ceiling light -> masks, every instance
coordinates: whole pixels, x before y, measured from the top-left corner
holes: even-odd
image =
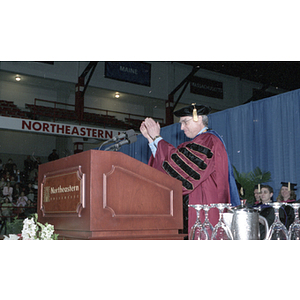
[[[119,98],[120,96],[119,92],[116,92],[114,96],[115,98]]]
[[[16,81],[21,81],[21,77],[18,75],[16,75],[15,78]]]

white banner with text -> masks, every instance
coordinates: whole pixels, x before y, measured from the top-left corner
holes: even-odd
[[[91,127],[60,123],[25,119],[5,117],[0,116],[0,128],[3,129],[21,131],[36,133],[48,134],[57,135],[62,135],[83,138],[105,139],[104,140],[110,139],[116,135],[120,134],[121,131],[115,130],[111,130],[100,128]]]

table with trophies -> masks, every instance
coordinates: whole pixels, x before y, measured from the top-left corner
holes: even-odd
[[[196,211],[197,218],[195,223],[190,230],[189,237],[190,240],[260,240],[260,222],[265,228],[265,240],[300,240],[300,230],[299,211],[300,203],[292,203],[278,202],[268,203],[268,205],[274,209],[275,217],[274,221],[269,228],[267,220],[259,214],[261,208],[250,208],[245,206],[245,201],[239,207],[233,207],[227,203],[203,204],[188,205]],[[295,217],[293,223],[289,226],[289,230],[280,220],[279,215],[280,206],[288,205],[293,208]],[[219,219],[216,225],[213,227],[209,220],[208,213],[211,208],[217,208],[219,212]],[[200,218],[200,211],[204,210],[204,221],[202,222]]]

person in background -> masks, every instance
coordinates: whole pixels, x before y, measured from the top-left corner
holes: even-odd
[[[35,182],[37,180],[38,176],[38,171],[37,169],[33,169],[28,176],[27,181],[30,182]]]
[[[260,185],[255,185],[254,192],[255,203],[253,204],[257,205],[261,203],[261,196]]]
[[[26,176],[28,176],[32,170],[33,168],[33,162],[34,164],[33,160],[32,160],[30,155],[28,155],[26,159],[25,161],[24,159],[24,172]]]
[[[59,155],[57,154],[56,149],[53,149],[52,152],[48,157],[48,161],[53,161],[59,159]]]
[[[11,221],[10,219],[12,218],[10,218],[12,214],[13,206],[13,205],[10,201],[8,197],[5,197],[4,199],[4,203],[2,204],[1,209],[2,216],[7,217],[7,221],[9,222]]]
[[[214,131],[208,128],[208,116],[212,108],[202,105],[193,104],[185,107],[174,112],[174,115],[180,118],[181,129],[190,140],[175,147],[164,140],[160,135],[160,125],[151,118],[147,118],[141,123],[140,130],[143,135],[148,141],[152,154],[148,164],[153,167],[181,181],[182,183],[183,203],[195,204],[230,203],[234,206],[240,205],[240,200],[232,169],[224,143],[220,136]],[[184,223],[184,229],[183,233],[188,233],[196,219],[196,212],[189,208],[184,217],[184,222],[188,214],[188,224]],[[217,223],[219,216],[218,210],[215,208],[209,210],[209,219],[213,226]],[[204,220],[204,214],[201,210],[201,219]]]
[[[5,178],[2,176],[0,182],[0,188],[2,192],[3,190],[3,188],[6,184]]]
[[[23,172],[20,171],[20,169],[17,169],[15,177],[16,181],[16,183],[23,184],[25,180],[25,176]]]
[[[24,191],[22,191],[18,199],[17,200],[16,206],[19,207],[18,211],[18,215],[22,215],[25,211],[25,206],[27,206],[28,200],[28,199],[25,195]]]
[[[245,195],[246,191],[245,190],[240,183],[236,180],[236,185],[238,190],[241,203],[242,206],[248,206],[247,199],[245,199]]]
[[[28,217],[33,214],[37,212],[35,204],[29,199],[28,199],[26,207],[26,210],[24,212],[25,216]]]
[[[8,197],[11,203],[12,201],[13,203],[13,186],[12,188],[9,180],[3,188],[3,196]]]
[[[27,196],[28,200],[30,200],[33,204],[37,202],[36,197],[36,192],[32,185],[33,184],[29,182],[26,188],[25,189],[25,195]]]
[[[42,164],[40,157],[36,157],[33,164],[33,168],[38,170],[39,165]]]
[[[2,176],[4,170],[3,169],[3,163],[1,158],[0,161],[0,176]]]
[[[261,201],[262,205],[267,205],[269,203],[273,202],[272,198],[274,193],[273,188],[271,186],[267,185],[262,185],[261,188]]]
[[[22,191],[18,199],[17,200],[16,206],[19,206],[17,207],[21,206],[23,207],[27,205],[28,199],[25,195],[24,191]]]
[[[13,190],[13,199],[16,200],[18,199],[21,193],[22,189],[19,183],[16,183]]]
[[[281,182],[281,188],[279,194],[276,199],[278,202],[291,203],[296,202],[296,192],[295,194],[297,184],[289,182]],[[295,215],[294,217],[294,210],[291,206],[287,205],[281,207],[282,210],[284,210],[287,219],[285,224],[287,228],[289,230],[289,226],[294,222]]]
[[[11,176],[10,180],[10,184],[13,189],[16,183],[15,177],[13,176]]]
[[[272,198],[274,193],[272,187],[268,185],[261,185],[261,203],[257,204],[252,207],[260,208],[260,215],[266,218],[266,219],[270,228],[275,219],[275,215],[273,207],[269,206],[268,203],[272,203],[273,202]],[[282,208],[280,208],[279,213],[279,217],[281,222],[287,227],[288,223],[288,217],[285,210]],[[264,225],[263,227],[261,223],[260,225],[261,237],[262,240],[264,238],[265,234],[264,229]]]
[[[10,158],[9,158],[7,163],[5,165],[4,169],[6,173],[9,172],[10,176],[13,176],[13,172],[14,164],[12,159]]]
[[[5,172],[5,176],[4,177],[6,182],[10,182],[11,178],[11,176],[10,172]]]
[[[278,202],[284,202],[286,203],[291,202],[295,202],[296,200],[296,194],[295,192],[297,184],[288,182],[281,182],[282,185],[278,196],[276,198]]]
[[[269,226],[270,227],[274,221],[275,217],[274,211],[273,207],[269,206],[268,203],[272,203],[273,192],[273,188],[271,186],[267,185],[261,185],[261,190],[260,188],[261,194],[261,202],[253,206],[254,208],[258,208],[260,209],[259,214],[264,217],[267,221]],[[259,224],[260,230],[260,239],[264,239],[266,234],[265,229],[265,228],[261,223]]]

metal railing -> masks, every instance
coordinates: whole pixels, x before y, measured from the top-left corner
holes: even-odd
[[[127,122],[127,126],[131,121],[137,121],[136,117],[140,119],[141,121],[147,117],[147,116],[142,115],[138,114],[128,113],[112,110],[103,109],[92,107],[84,106],[84,110],[90,110],[100,112],[99,115],[101,118],[101,113],[103,113],[102,116],[113,117],[117,116],[115,115],[120,115],[125,116],[124,119],[126,120],[125,125]],[[54,101],[35,98],[34,101],[33,113],[35,118],[37,112],[38,102],[47,103],[53,104],[53,120],[55,123],[55,120],[58,116],[58,112],[60,109],[58,106],[70,107],[74,109],[70,110],[72,109],[67,109],[68,111],[76,113],[75,112],[75,105],[61,102]],[[161,123],[161,124],[165,123],[163,118],[158,118],[154,117],[153,119],[154,119]],[[68,119],[67,115],[66,114],[66,119]]]

